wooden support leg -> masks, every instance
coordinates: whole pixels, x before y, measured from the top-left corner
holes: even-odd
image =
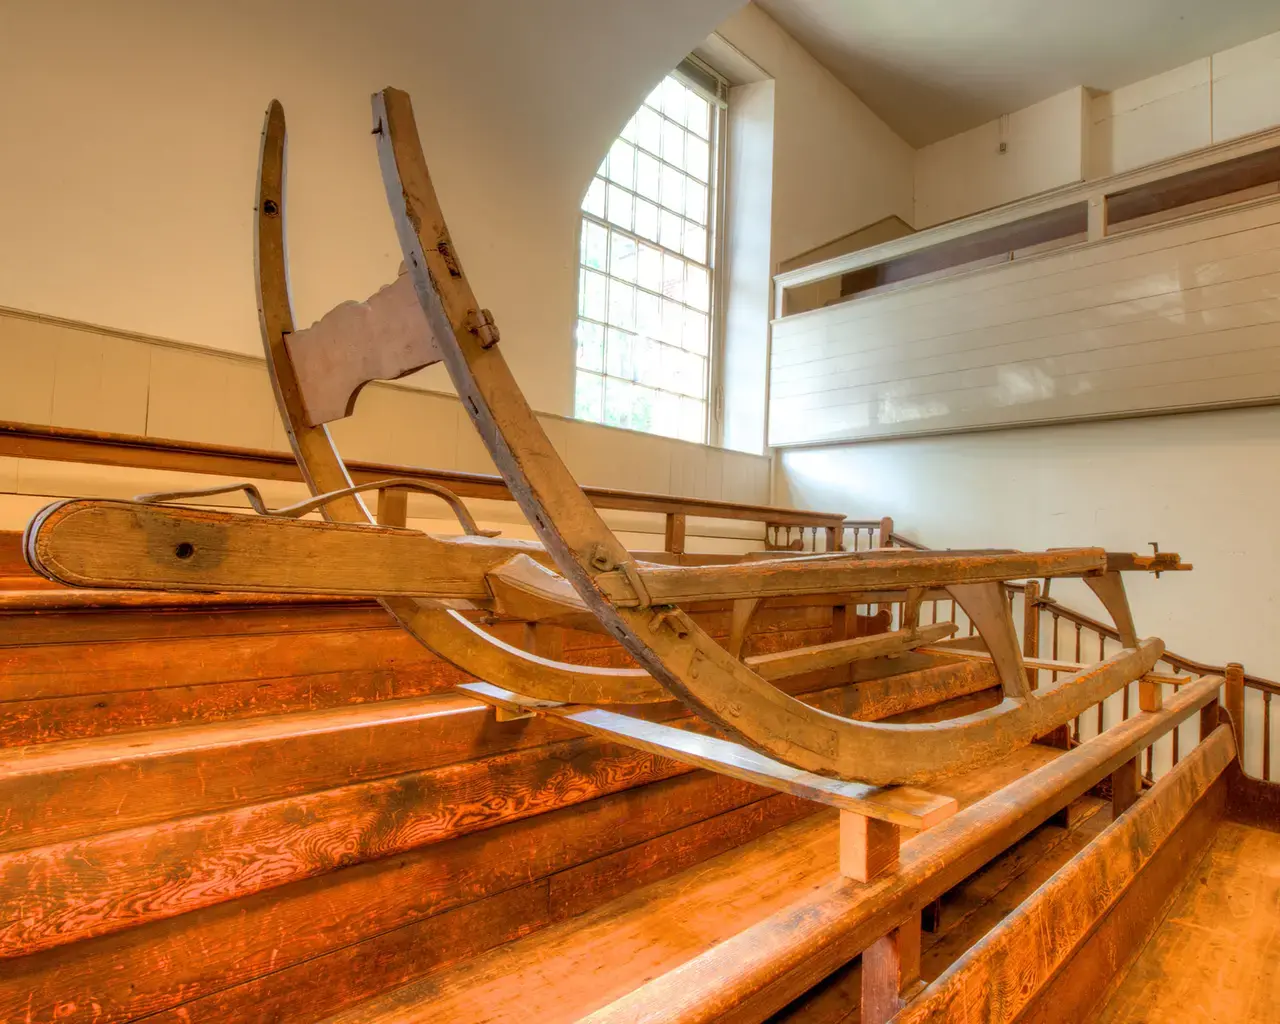
[[[1139,709],[1144,712],[1153,712],[1160,711],[1163,706],[1163,699],[1162,684],[1144,678],[1139,680]]]
[[[1111,776],[1112,807],[1113,817],[1118,817],[1134,803],[1141,793],[1141,774],[1140,757],[1136,757],[1119,767]]]
[[[1076,799],[1049,818],[1049,823],[1067,829],[1072,829],[1084,818],[1086,810],[1086,803],[1084,799]]]
[[[942,901],[940,897],[933,901],[922,910],[922,930],[932,933],[939,931],[943,912]]]
[[[1040,616],[1040,584],[1038,580],[1030,580],[1025,584],[1024,595],[1024,655],[1032,659],[1038,659],[1040,648],[1039,630]],[[1026,670],[1029,689],[1034,690],[1038,688],[1038,670],[1028,667]]]
[[[897,869],[900,843],[900,829],[898,825],[842,809],[840,817],[839,858],[840,873],[844,876],[865,883],[883,873]]]
[[[668,552],[675,555],[682,555],[685,551],[687,518],[685,513],[666,513],[666,519],[664,548]]]
[[[861,1024],[886,1024],[904,1005],[903,995],[914,987],[920,977],[920,960],[921,936],[919,915],[912,915],[909,919],[863,951],[861,973]]]
[[[378,492],[377,515],[378,524],[386,526],[405,527],[407,523],[407,503],[408,493],[405,489],[389,488]]]

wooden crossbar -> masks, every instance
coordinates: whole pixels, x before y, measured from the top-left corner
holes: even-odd
[[[959,809],[955,799],[908,786],[881,787],[826,778],[791,767],[734,742],[601,709],[532,700],[483,682],[459,685],[458,690],[508,712],[534,712],[551,716],[581,731],[702,768],[878,820],[922,830],[947,819]]]

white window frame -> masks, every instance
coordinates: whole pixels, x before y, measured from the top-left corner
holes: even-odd
[[[701,398],[684,397],[681,402],[698,401],[702,406],[701,424],[696,437],[691,436],[687,419],[683,424],[650,422],[648,427],[627,422],[622,426],[668,436],[682,436],[678,427],[684,426],[684,440],[717,444],[723,435],[722,332],[723,217],[725,207],[728,80],[694,57],[689,58],[669,75],[708,102],[710,111],[706,222],[706,263],[685,255],[684,247],[676,251],[655,237],[610,222],[603,207],[596,213],[586,209],[604,177],[608,157],[603,161],[582,204],[578,250],[579,297],[575,320],[575,339],[581,322],[594,338],[602,335],[605,343],[596,360],[594,340],[587,343],[588,365],[581,364],[582,350],[575,340],[575,416],[590,422],[608,422],[606,397],[609,380],[629,382],[653,388],[660,400],[673,405],[679,392],[662,384],[639,380],[639,371],[633,368],[630,376],[610,372],[609,343],[612,335],[631,334],[633,343],[661,346],[664,356],[679,347],[704,360],[702,369]],[[587,281],[598,282],[599,265],[587,263],[586,236],[590,230],[593,241],[598,241],[600,228],[629,238],[637,244],[679,257],[681,262],[707,268],[707,296],[705,356],[684,344],[676,347],[669,335],[649,341],[634,325],[613,321],[607,295],[602,316],[586,317],[588,300],[583,293]],[[692,315],[696,324],[697,309],[670,295],[665,288],[658,294],[637,285],[637,298],[662,298],[664,310],[677,300],[684,309],[686,321]],[[580,398],[579,383],[589,374],[600,377],[598,402]],[[618,192],[630,192],[632,205],[641,198],[639,183],[633,182],[630,190],[613,185]],[[623,132],[618,141],[637,143]],[[662,124],[679,125],[662,114]],[[660,213],[673,210],[655,202]],[[609,267],[603,271],[607,286]],[[645,109],[643,104],[637,111],[637,117]],[[660,159],[659,166],[672,167]],[[681,124],[681,131],[692,132]]]

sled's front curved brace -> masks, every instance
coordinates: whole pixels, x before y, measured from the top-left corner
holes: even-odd
[[[290,442],[308,487],[317,495],[352,488],[352,482],[325,425],[310,426],[286,342],[295,329],[289,293],[284,219],[285,195],[286,125],[282,104],[274,100],[266,113],[260,157],[258,206],[255,224],[255,263],[260,321],[271,381]],[[551,661],[504,644],[437,602],[410,598],[383,598],[381,602],[405,629],[436,654],[477,677],[539,699],[579,703],[641,703],[670,700],[672,696],[647,673],[636,669],[602,669]],[[335,497],[321,511],[332,523],[374,523],[358,492]]]
[[[429,175],[408,94],[389,88],[373,96],[374,130],[389,203],[406,262],[425,314],[462,401],[512,493],[560,569],[604,625],[646,670],[706,719],[758,749],[804,770],[877,784],[914,783],[994,760],[1072,717],[1150,669],[1163,652],[1162,642],[1151,639],[1065,681],[1056,689],[1029,699],[1007,696],[998,707],[951,721],[914,725],[857,722],[815,709],[780,691],[722,648],[681,610],[671,606],[652,607],[633,559],[605,524],[560,459],[525,400],[491,334],[480,333],[480,311],[446,227]],[[624,608],[605,597],[594,577],[619,570],[632,587]]]

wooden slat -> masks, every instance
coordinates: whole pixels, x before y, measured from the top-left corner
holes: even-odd
[[[0,855],[0,905],[10,910],[0,918],[0,958],[13,957],[133,927],[331,871],[340,866],[392,855],[689,771],[686,767],[644,752],[582,738],[476,760],[459,765],[406,774],[224,812]],[[97,864],[113,866],[105,880]]]
[[[907,589],[916,587],[1092,573],[1105,569],[1105,553],[1095,547],[1049,551],[958,555],[951,553],[909,553],[899,557],[879,552],[860,558],[856,555],[816,561],[789,560],[770,565],[766,574],[759,565],[745,565],[682,568],[647,567],[637,570],[653,603],[660,604],[716,599],[733,599],[786,594],[828,593],[882,588]],[[621,608],[639,603],[627,578],[619,572],[598,574],[596,584]]]
[[[302,481],[302,477],[292,453],[119,434],[0,421],[0,456],[132,467],[263,480]],[[757,521],[788,525],[838,526],[844,516],[833,513],[821,513],[709,499],[687,499],[608,488],[585,488],[598,508]],[[399,476],[447,486],[462,497],[512,500],[503,479],[495,475],[418,468],[353,460],[346,463],[356,484]]]
[[[839,881],[836,866],[838,829],[834,815],[823,813],[784,828],[695,871],[686,872],[521,942],[334,1016],[333,1021],[462,1024],[484,1019],[493,1024],[511,1024],[523,1020],[577,1020],[649,978],[659,977],[695,955],[713,953],[718,944],[798,902],[805,902],[815,889],[856,888]],[[961,804],[968,804],[1059,754],[1044,749],[1023,751],[992,772],[977,772],[949,781],[948,790]],[[648,1006],[658,1020],[682,1020],[677,1007]],[[732,960],[719,964],[725,975],[733,972]]]
[[[1117,898],[1141,872],[1164,841],[1184,819],[1236,756],[1231,729],[1223,727],[1159,781],[1144,799],[1099,836],[1086,852],[1062,869],[1015,912],[897,1016],[898,1024],[980,1021],[998,1024],[1016,1019],[1114,905]]]
[[[925,828],[955,813],[955,801],[912,787],[883,788],[824,778],[785,765],[736,743],[592,708],[558,716],[563,722],[599,737],[667,757],[866,816],[918,828]]]
[[[582,906],[596,889],[603,896],[651,879],[662,863],[645,864],[645,849],[677,860],[715,851],[720,836],[750,834],[750,820],[767,829],[788,797],[773,797],[755,812],[762,792],[746,784],[697,771],[635,791],[628,791],[342,870],[165,921],[11,961],[0,966],[0,1019],[53,1020],[71,1004],[91,1009],[98,1024],[114,1024],[167,1009],[186,1021],[287,1019],[310,1011],[310,1019],[516,936],[559,915],[558,906]],[[602,860],[604,867],[588,875],[577,873]]]
[[[647,1024],[676,1019],[692,1024],[732,1018],[735,1007],[751,1005],[751,1019],[762,1020],[855,955],[912,912],[920,910],[1022,836],[1100,781],[1149,743],[1215,699],[1219,681],[1211,678],[1184,688],[1158,716],[1130,719],[1025,776],[902,846],[900,871],[862,887],[838,881],[818,886],[771,917],[741,929],[731,937],[585,1017],[592,1024]]]

